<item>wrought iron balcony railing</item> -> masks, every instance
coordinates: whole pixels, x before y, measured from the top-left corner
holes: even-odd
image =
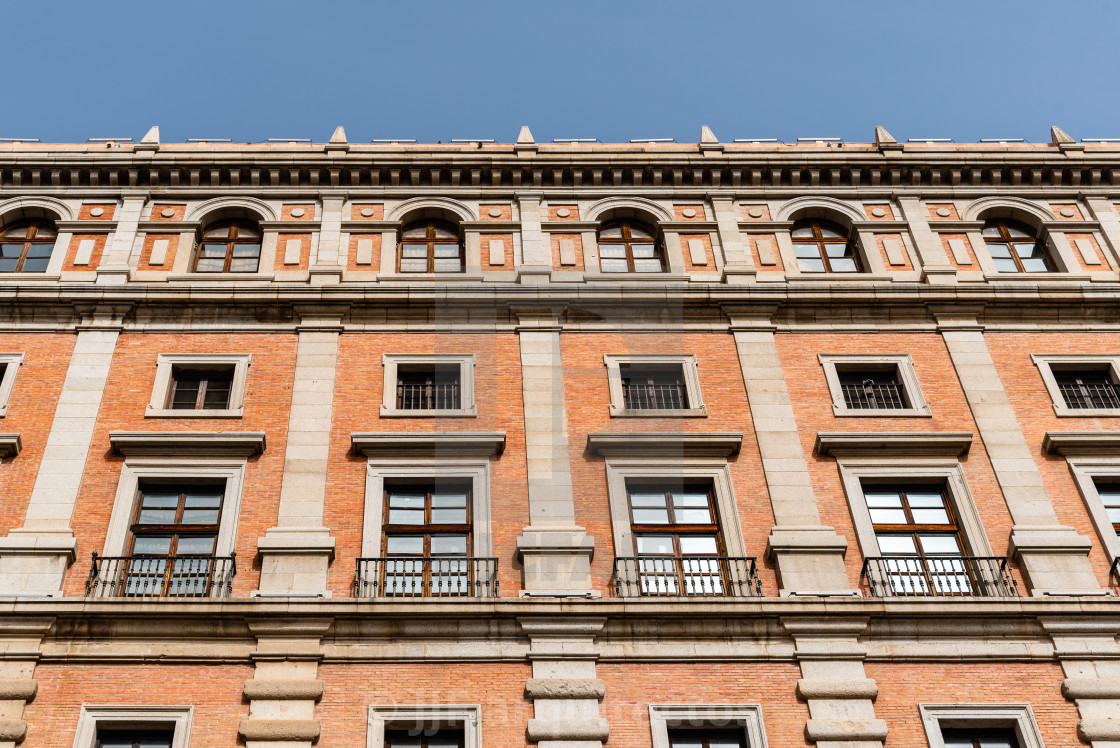
[[[90,574],[86,584],[86,597],[100,598],[113,597],[144,598],[223,598],[232,596],[232,580],[236,573],[235,556],[221,557],[201,555],[142,555],[111,557],[103,557],[94,552]]]
[[[687,407],[684,387],[682,383],[653,384],[630,382],[623,382],[624,403],[627,410],[679,410]]]
[[[876,383],[869,381],[865,383],[842,383],[842,390],[847,406],[852,409],[905,409],[907,406],[901,386],[896,382]]]
[[[498,597],[497,558],[452,557],[442,558],[412,558],[390,557],[386,558],[358,558],[354,588],[354,597],[468,597],[483,598]]]
[[[460,409],[460,389],[458,383],[414,383],[400,382],[397,387],[397,394],[398,408],[403,410],[424,409],[434,410],[445,409]]]
[[[759,597],[762,593],[754,558],[741,558],[706,556],[682,557],[621,557],[615,559],[611,586],[616,597],[670,597],[674,596],[737,597]]]
[[[928,556],[895,556],[891,557],[870,557],[865,560],[863,574],[872,597],[947,596],[952,597],[1019,597],[1019,592],[1006,557]]]

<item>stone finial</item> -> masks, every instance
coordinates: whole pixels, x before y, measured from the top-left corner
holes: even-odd
[[[904,146],[895,139],[883,126],[876,126],[875,131],[875,143],[878,147],[880,151],[893,150],[901,150]]]
[[[701,130],[700,143],[703,144],[714,144],[719,142],[717,138],[709,126],[703,125]]]
[[[528,126],[524,124],[520,129],[520,131],[515,144],[522,145],[530,145],[535,144],[534,138]]]
[[[335,129],[328,142],[336,144],[344,144],[348,142],[346,134],[343,126],[339,125]]]
[[[1062,152],[1075,151],[1080,151],[1084,149],[1084,145],[1075,141],[1071,136],[1059,127],[1053,125],[1050,130],[1051,138],[1051,144],[1058,147]]]
[[[152,126],[140,141],[142,143],[153,143],[158,145],[160,142],[159,126]]]

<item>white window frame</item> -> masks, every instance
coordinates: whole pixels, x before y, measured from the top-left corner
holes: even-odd
[[[487,457],[457,457],[449,455],[436,460],[403,456],[384,459],[368,458],[361,554],[363,558],[381,557],[383,528],[384,488],[386,480],[403,479],[469,479],[472,485],[471,510],[472,524],[471,553],[472,557],[492,557],[490,486],[490,463]]]
[[[380,411],[381,417],[475,417],[477,413],[474,395],[474,379],[475,357],[474,353],[387,353],[382,356],[384,371],[383,400]],[[398,368],[402,365],[458,365],[460,382],[460,409],[398,409],[396,399],[396,391],[398,379]]]
[[[913,361],[910,354],[827,354],[818,354],[818,360],[822,367],[832,400],[834,416],[843,417],[932,417],[931,411],[923,396],[915,371]],[[839,375],[839,371],[863,368],[876,369],[894,368],[900,385],[904,390],[911,407],[902,409],[849,408],[844,397]]]
[[[1120,383],[1120,354],[1104,354],[1092,353],[1086,354],[1065,353],[1061,354],[1032,354],[1031,359],[1038,369],[1051,399],[1055,414],[1059,417],[1081,417],[1120,416],[1120,408],[1104,408],[1074,409],[1067,406],[1053,371],[1053,366],[1058,365],[1060,369],[1073,369],[1086,366],[1107,366],[1114,383]]]
[[[649,704],[649,716],[653,748],[670,748],[668,732],[671,727],[695,728],[741,726],[744,731],[748,748],[767,748],[761,705],[755,704]]]
[[[953,704],[919,704],[919,710],[930,748],[945,748],[942,727],[974,727],[979,729],[994,728],[1012,728],[1021,748],[1045,748],[1043,741],[1030,705],[1025,703],[957,703]]]
[[[1087,510],[1110,559],[1120,558],[1120,541],[1100,497],[1096,480],[1102,478],[1120,480],[1120,456],[1113,457],[1101,455],[1089,457],[1068,457],[1067,461],[1076,484],[1086,505]]]
[[[238,418],[243,416],[244,402],[248,371],[251,361],[251,354],[219,353],[160,353],[157,357],[157,371],[151,400],[145,411],[145,417],[201,418]],[[175,366],[194,368],[207,368],[213,366],[233,366],[234,372],[230,394],[229,407],[224,409],[172,409],[167,407],[172,381],[172,373]]]
[[[637,557],[632,533],[627,485],[628,480],[659,480],[711,481],[721,537],[727,557],[747,557],[728,462],[721,458],[678,458],[670,465],[671,458],[663,455],[649,458],[622,457],[605,459],[608,495],[615,552],[618,557]]]
[[[24,353],[0,353],[0,364],[5,366],[3,375],[0,379],[0,418],[7,415],[10,396],[12,392],[17,372],[24,359]]]
[[[461,727],[464,731],[464,748],[482,748],[481,706],[477,704],[465,705],[394,705],[370,705],[368,713],[368,719],[366,748],[385,748],[385,729],[412,723],[434,723],[455,727]]]
[[[82,705],[78,721],[73,748],[95,748],[98,728],[113,728],[118,725],[147,729],[150,723],[150,727],[167,726],[174,728],[173,748],[188,748],[193,715],[193,706],[112,705],[100,706]]]
[[[229,556],[235,548],[237,526],[246,470],[247,459],[205,458],[136,458],[126,458],[122,467],[103,549],[103,556],[122,556],[127,548],[129,529],[137,501],[140,481],[146,479],[167,479],[182,481],[196,479],[225,481],[225,491],[218,535],[215,541],[214,556]]]
[[[881,556],[864,493],[864,480],[872,484],[929,482],[932,486],[942,481],[956,517],[964,547],[961,552],[973,556],[994,556],[961,465],[957,459],[915,456],[894,458],[838,456],[836,460],[847,499],[860,549],[864,558]]]
[[[610,402],[609,413],[611,417],[707,417],[707,411],[702,399],[696,355],[691,354],[604,354],[604,363],[607,367]],[[663,367],[680,366],[689,408],[675,409],[656,409],[634,410],[626,408],[621,373],[622,365],[639,366],[645,365]]]

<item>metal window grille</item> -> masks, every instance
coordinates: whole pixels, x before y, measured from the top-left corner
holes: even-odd
[[[840,383],[846,404],[849,409],[906,409],[908,405],[904,389],[891,374],[862,373],[845,376]]]
[[[1019,592],[1006,557],[930,556],[886,556],[866,558],[862,572],[872,597],[921,596],[983,597],[1019,597]]]
[[[1056,375],[1058,386],[1068,408],[1075,409],[1107,409],[1120,408],[1120,398],[1116,386],[1106,372],[1082,372]]]

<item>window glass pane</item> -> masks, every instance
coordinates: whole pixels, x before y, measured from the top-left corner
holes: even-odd
[[[177,493],[171,494],[149,494],[144,495],[137,522],[139,524],[174,524],[176,513],[179,498]]]
[[[390,494],[390,506],[401,508],[423,508],[425,504],[425,494],[395,493]]]
[[[233,256],[236,258],[255,258],[259,256],[260,252],[260,244],[233,244]]]
[[[461,264],[457,256],[452,258],[437,258],[434,260],[433,267],[434,272],[459,272],[461,269]]]
[[[707,507],[709,504],[707,492],[674,492],[672,495],[674,505],[680,507]]]
[[[182,524],[187,525],[209,525],[217,523],[219,515],[219,508],[208,508],[185,509],[182,518]]]
[[[814,235],[811,226],[802,226],[796,227],[791,231],[791,237],[796,239],[813,238]]]
[[[630,502],[633,507],[664,507],[666,504],[666,498],[664,494],[659,492],[655,493],[651,492],[647,493],[641,493],[633,491],[630,494]]]
[[[235,273],[249,273],[256,272],[258,267],[258,258],[254,257],[248,258],[238,258],[231,261],[230,266],[230,272]]]
[[[664,535],[640,535],[636,538],[638,553],[640,555],[652,554],[659,555],[674,555],[674,549],[672,536]]]
[[[848,258],[838,259],[831,260],[831,267],[833,272],[858,272],[858,267],[854,259]]]
[[[409,239],[421,238],[426,238],[427,234],[427,230],[426,226],[417,226],[406,229],[402,234],[402,238]]]
[[[1006,272],[1011,273],[1018,272],[1018,268],[1013,260],[1009,258],[1007,259],[993,258],[994,264],[998,272]]]
[[[682,536],[679,540],[680,547],[682,555],[718,555],[718,546],[715,536]]]
[[[165,555],[169,553],[172,537],[146,536],[145,537],[135,537],[132,552],[138,555]]]
[[[944,496],[939,492],[929,492],[907,491],[907,500],[911,507],[944,507]]]
[[[200,258],[197,263],[195,270],[200,273],[222,272],[224,268],[224,258],[208,259],[204,258]]]
[[[1033,238],[1033,234],[1030,232],[1014,225],[1007,225],[1006,228],[1009,236],[1016,239],[1025,238]]]
[[[204,234],[204,238],[209,239],[215,239],[219,240],[224,239],[228,239],[230,230],[230,227],[224,225],[220,225],[208,229]]]
[[[463,524],[467,522],[467,512],[465,508],[433,508],[431,515],[431,520],[432,524]]]
[[[406,525],[420,525],[424,524],[424,511],[421,509],[391,509],[389,513],[389,524]]]
[[[947,512],[943,509],[930,509],[912,509],[913,522],[920,525],[927,524],[951,524]]]
[[[427,257],[415,259],[401,258],[400,271],[403,273],[422,273],[427,271]]]
[[[959,545],[955,537],[951,535],[918,535],[924,552],[930,555],[959,555],[960,551]]]
[[[49,262],[49,257],[43,257],[33,258],[29,256],[25,261],[23,267],[21,268],[22,272],[46,272]],[[3,270],[2,264],[0,264],[0,271]]]
[[[226,254],[227,248],[227,244],[202,244],[199,249],[199,258],[224,258]]]
[[[183,380],[181,381],[176,381],[171,404],[171,409],[193,409],[197,408],[198,393],[201,383],[197,380]]]
[[[630,229],[631,239],[635,240],[642,239],[653,239],[653,233],[641,226],[631,224]]]
[[[1049,272],[1045,259],[1041,257],[1035,257],[1022,260],[1023,267],[1025,272],[1039,273],[1041,272]]]
[[[873,508],[869,510],[873,524],[906,524],[906,519],[905,512],[901,509]]]
[[[402,258],[416,258],[420,257],[425,258],[427,257],[427,244],[402,244]]]
[[[600,257],[605,258],[625,258],[626,256],[625,245],[605,245],[600,248]]]
[[[666,509],[644,508],[634,508],[632,512],[634,524],[669,524],[669,516]]]
[[[213,553],[214,542],[215,538],[212,536],[192,536],[188,537],[180,537],[177,548],[177,553],[183,555],[208,555]]]
[[[419,555],[423,554],[424,548],[424,541],[423,537],[413,536],[400,536],[394,535],[388,537],[386,541],[386,549],[387,555],[405,554],[408,555]]]
[[[1034,256],[1041,256],[1038,245],[1034,243],[1022,243],[1014,245],[1016,252],[1020,258],[1026,258]]]
[[[913,554],[917,553],[913,538],[909,536],[891,535],[877,535],[877,540],[881,553],[886,554]]]
[[[467,501],[467,495],[464,493],[433,493],[431,501],[433,507],[466,507]]]
[[[27,257],[30,258],[49,258],[53,251],[54,245],[50,243],[44,243],[38,244],[34,243],[28,246]]]
[[[825,247],[827,256],[830,258],[837,258],[844,257],[848,252],[848,244],[826,244]]]
[[[649,244],[634,244],[632,247],[632,253],[635,258],[649,258],[656,257],[655,245]]]
[[[227,409],[229,406],[229,399],[231,387],[231,381],[213,380],[208,383],[206,392],[204,397],[203,408],[208,409]]]
[[[462,535],[433,535],[430,542],[431,552],[432,556],[441,555],[452,555],[465,556],[467,553],[467,537]]]
[[[869,507],[902,507],[901,498],[899,494],[893,492],[889,493],[881,493],[865,492],[865,498],[866,502]]]
[[[458,237],[457,233],[446,228],[438,226],[435,226],[434,238],[439,239],[457,239]]]
[[[634,264],[635,268],[635,272],[662,272],[662,267],[659,259],[653,258],[655,259],[635,259]]]
[[[801,244],[795,245],[795,253],[797,258],[812,259],[816,259],[821,257],[819,246],[814,243],[810,244]]]
[[[824,261],[819,258],[815,259],[798,259],[798,267],[801,272],[812,273],[821,273],[825,272]]]
[[[1007,258],[1011,257],[1008,245],[1001,243],[988,243],[986,246],[990,255],[994,258]]]
[[[437,258],[458,258],[460,249],[458,244],[434,244],[434,256]]]
[[[629,269],[625,259],[601,259],[601,271],[605,273],[626,273]]]
[[[845,238],[845,234],[833,227],[823,224],[820,227],[821,236],[825,238]]]
[[[982,236],[985,238],[1000,238],[1001,234],[998,225],[994,224],[986,224],[982,230]]]
[[[20,239],[26,238],[29,227],[27,226],[18,226],[7,229],[3,233],[3,238]]]
[[[622,230],[620,226],[615,226],[602,229],[600,233],[600,238],[622,238]]]

